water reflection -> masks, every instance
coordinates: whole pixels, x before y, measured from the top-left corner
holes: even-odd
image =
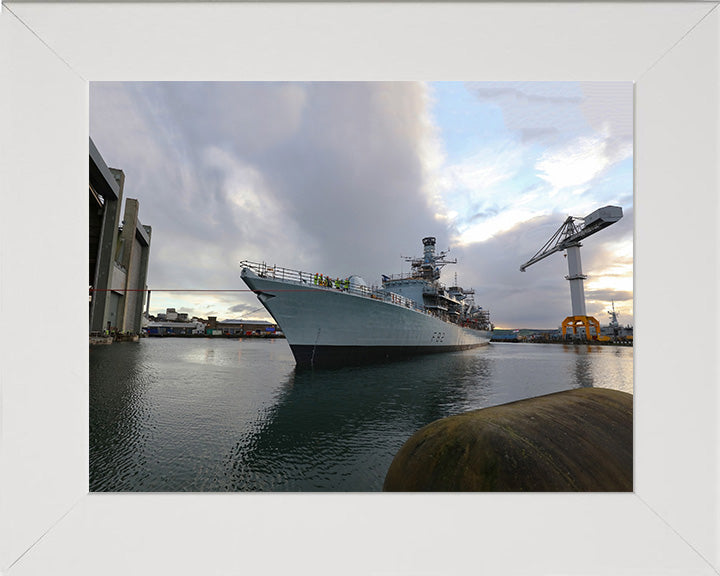
[[[380,490],[388,467],[398,449],[419,428],[437,419],[462,411],[470,404],[477,406],[487,398],[491,380],[492,360],[478,352],[453,354],[379,366],[317,371],[294,371],[280,389],[277,402],[248,434],[239,440],[225,460],[224,490],[350,491]]]
[[[567,345],[501,344],[466,352],[424,357],[392,364],[317,371],[295,371],[293,357],[285,341],[148,339],[139,343],[117,344],[90,350],[90,487],[92,491],[216,491],[239,490],[313,491],[380,491],[389,463],[403,443],[422,426],[449,415],[582,386],[600,386],[632,392],[632,349]]]
[[[590,356],[595,351],[591,345],[562,344],[566,351],[572,354],[573,358],[572,369],[572,377],[577,387],[582,388],[588,388],[595,386],[595,380],[593,374],[593,363]]]

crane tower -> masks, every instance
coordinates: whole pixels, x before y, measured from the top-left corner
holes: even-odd
[[[616,222],[622,218],[622,208],[615,206],[606,206],[595,211],[583,218],[569,216],[562,225],[539,251],[528,261],[519,268],[523,273],[528,267],[554,253],[565,250],[567,251],[568,268],[569,274],[565,277],[570,283],[572,310],[572,316],[568,316],[562,323],[562,335],[565,336],[568,327],[572,327],[573,335],[577,335],[577,327],[585,326],[586,338],[590,339],[590,325],[594,326],[596,337],[600,332],[600,326],[598,321],[593,317],[586,314],[583,280],[588,277],[582,273],[580,253],[580,241]]]

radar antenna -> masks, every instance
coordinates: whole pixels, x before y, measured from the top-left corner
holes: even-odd
[[[418,258],[406,257],[405,260],[411,263],[413,277],[422,278],[429,281],[434,281],[440,279],[440,269],[447,264],[456,264],[458,259],[450,260],[446,259],[449,249],[436,254],[435,248],[436,244],[436,237],[426,237],[422,239],[424,249],[422,258]]]

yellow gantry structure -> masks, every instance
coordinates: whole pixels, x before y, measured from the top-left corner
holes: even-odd
[[[573,335],[576,336],[578,327],[584,327],[586,336],[589,340],[591,337],[590,326],[592,325],[595,330],[595,337],[597,338],[600,334],[600,325],[598,320],[591,316],[568,316],[562,323],[562,336],[565,337],[568,327],[572,328]]]

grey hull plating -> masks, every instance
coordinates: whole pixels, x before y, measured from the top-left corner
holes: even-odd
[[[318,367],[382,362],[402,359],[417,355],[470,349],[488,344],[490,332],[466,328],[440,319],[432,315],[399,305],[334,289],[268,277],[261,277],[248,269],[242,269],[242,279],[255,293],[286,336],[298,365]]]
[[[290,344],[298,368],[329,367],[352,366],[365,364],[389,362],[408,359],[420,355],[451,352],[466,350],[480,346],[481,344],[449,346],[325,346],[294,345]]]

